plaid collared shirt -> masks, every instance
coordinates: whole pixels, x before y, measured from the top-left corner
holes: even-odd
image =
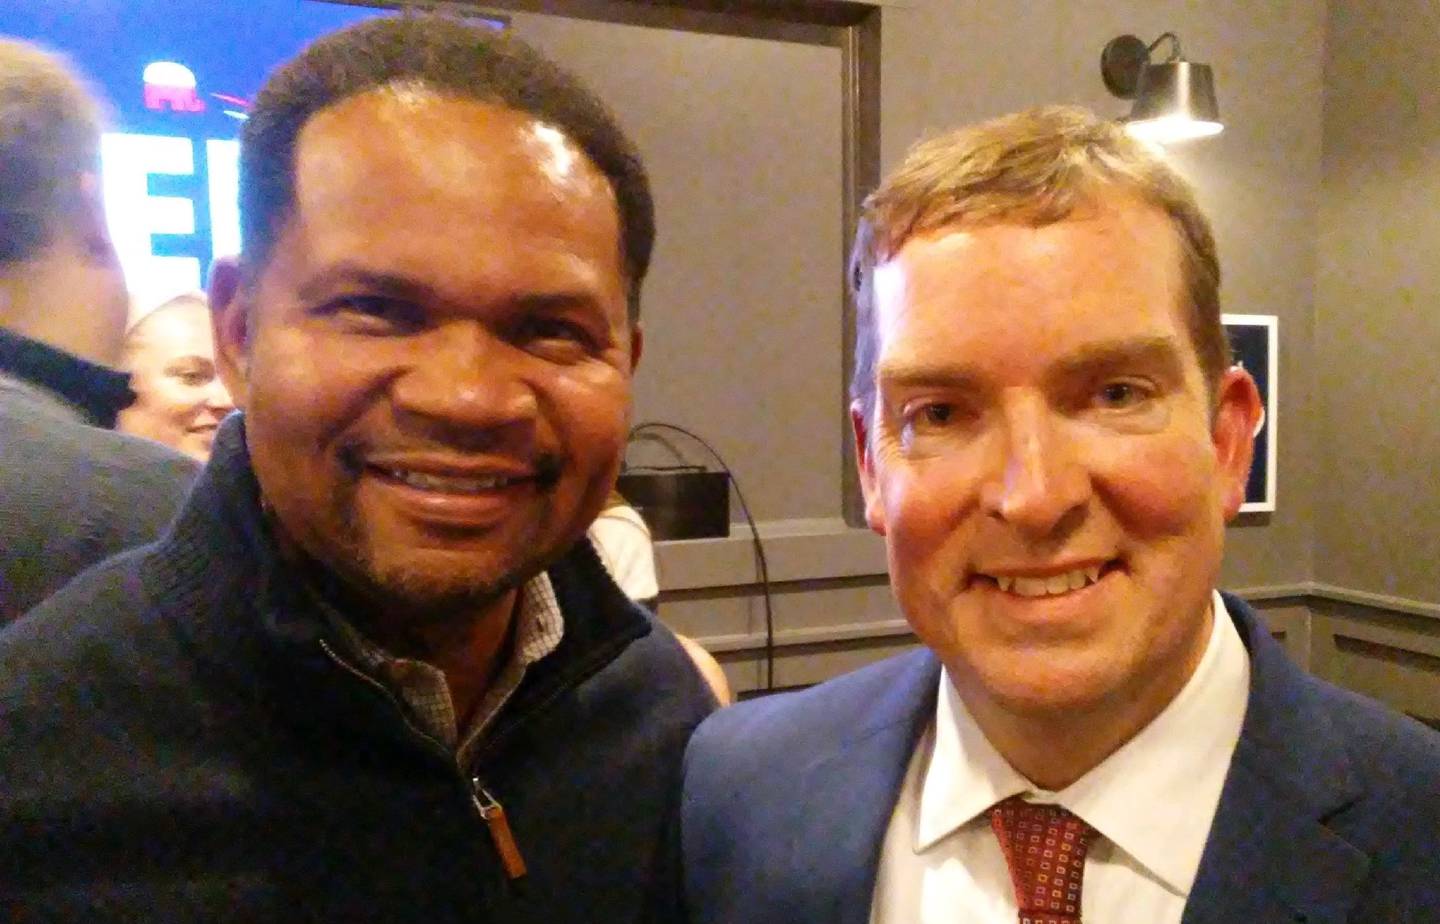
[[[468,759],[480,737],[519,686],[528,667],[554,651],[563,637],[564,619],[548,575],[542,572],[521,587],[511,652],[475,710],[467,728],[461,729],[445,675],[439,668],[419,660],[395,657],[367,638],[342,616],[327,607],[333,624],[352,664],[392,690],[420,729],[454,752],[460,766],[468,765]]]

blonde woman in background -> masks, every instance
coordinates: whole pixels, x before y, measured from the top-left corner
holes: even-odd
[[[235,406],[217,373],[208,306],[204,292],[180,294],[152,308],[132,314],[124,345],[122,364],[131,374],[131,385],[137,400],[118,415],[118,429],[168,445],[202,462],[208,459],[218,424]]]
[[[659,592],[651,534],[642,517],[618,492],[612,490],[606,504],[587,534],[606,568],[622,591],[632,599],[655,611]],[[676,636],[723,707],[733,702],[733,694],[723,671],[714,657],[694,640],[677,633]]]

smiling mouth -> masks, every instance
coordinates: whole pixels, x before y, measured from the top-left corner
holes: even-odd
[[[1001,592],[1027,598],[1056,596],[1083,589],[1097,582],[1118,564],[1114,562],[1106,562],[1072,569],[1048,575],[994,574],[978,572],[976,576],[994,584]]]
[[[442,494],[481,495],[503,490],[535,480],[533,476],[479,475],[461,475],[424,472],[401,468],[371,465],[369,469],[385,479],[417,490]]]

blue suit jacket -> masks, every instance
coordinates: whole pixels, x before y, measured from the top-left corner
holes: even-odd
[[[1243,602],[1225,597],[1251,658],[1251,688],[1242,732],[1184,917],[1185,924],[1256,924],[1260,922],[1440,922],[1440,735],[1353,694],[1323,683],[1293,665]],[[716,713],[699,728],[687,753],[682,831],[689,919],[697,924],[867,924],[882,840],[915,742],[934,714],[940,667],[929,651],[917,650],[803,692],[761,699]]]

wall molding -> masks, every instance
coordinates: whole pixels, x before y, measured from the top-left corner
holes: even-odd
[[[1440,619],[1440,602],[1431,602],[1411,598],[1386,595],[1318,582],[1311,582],[1311,596],[1336,602],[1356,604],[1394,612]]]
[[[1230,589],[1222,588],[1246,601],[1260,602],[1283,599],[1314,597],[1313,583],[1306,581]]]
[[[908,622],[902,618],[895,619],[778,631],[774,634],[776,649],[808,645],[871,640],[893,639],[898,636],[914,635]],[[714,653],[742,651],[751,652],[764,648],[765,633],[738,633],[696,638],[706,649]]]
[[[1235,589],[1232,593],[1248,601],[1263,601],[1294,598],[1302,602],[1321,600],[1360,605],[1402,614],[1425,616],[1440,619],[1440,603],[1405,597],[1381,594],[1317,581],[1306,581]]]

